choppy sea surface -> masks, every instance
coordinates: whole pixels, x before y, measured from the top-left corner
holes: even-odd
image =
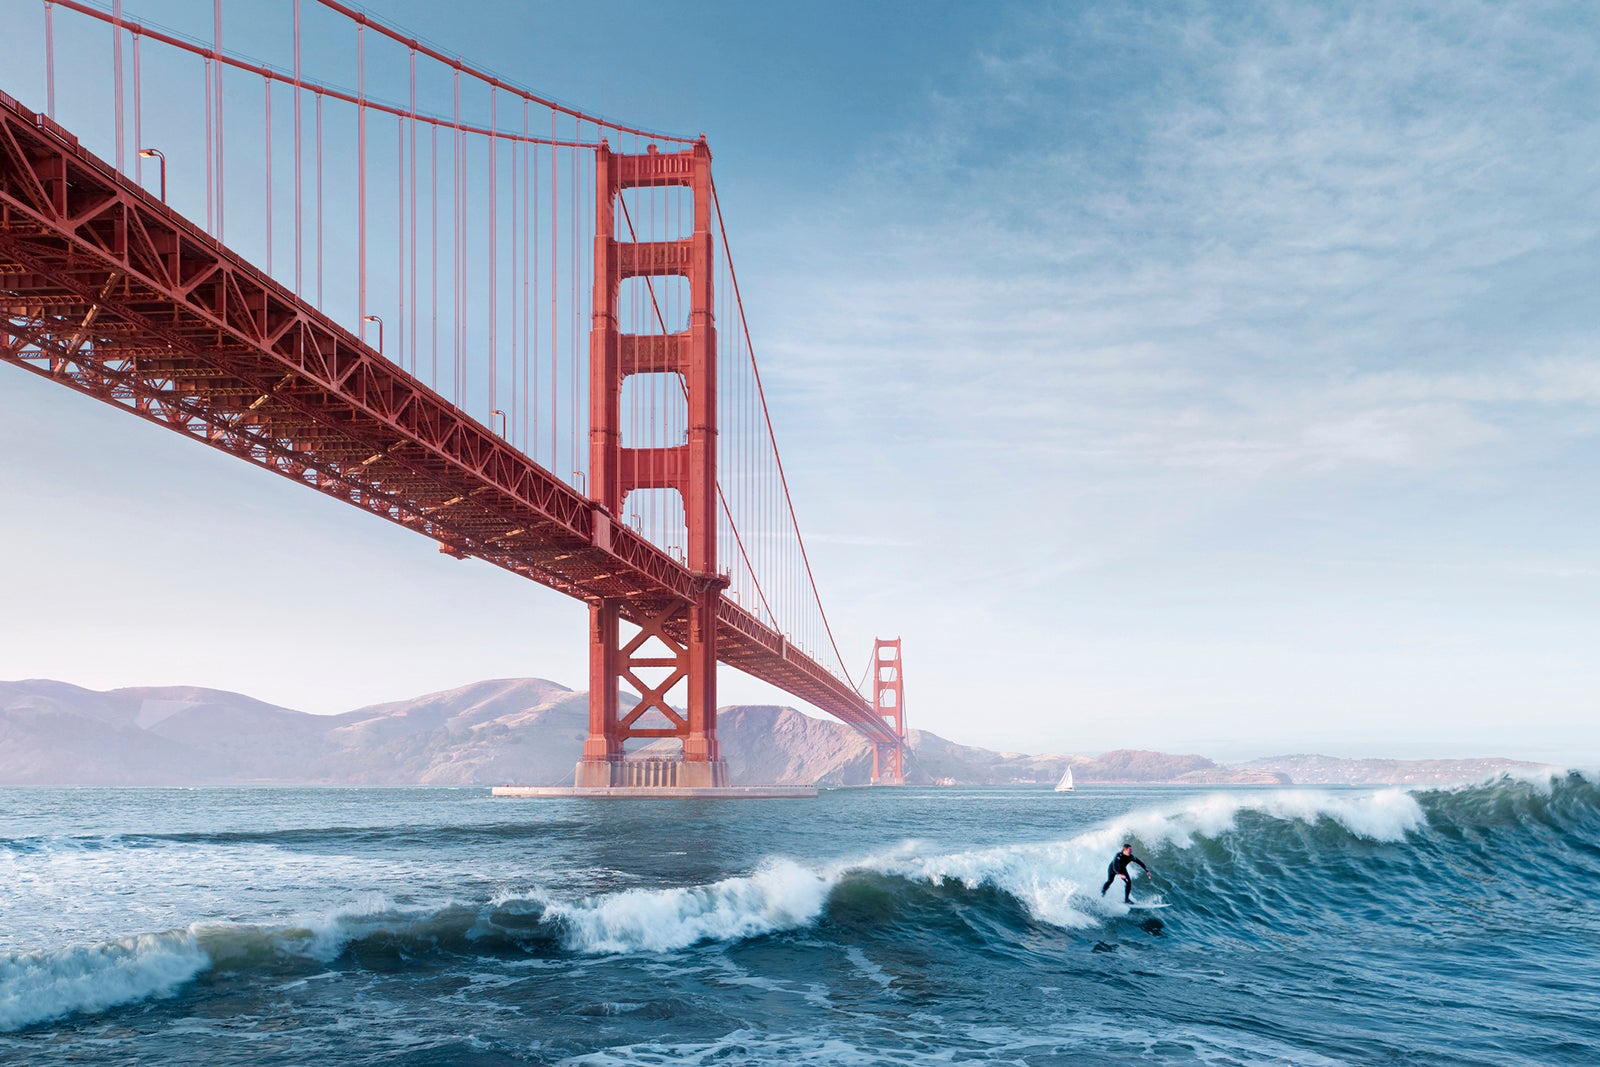
[[[1061,796],[1041,789],[833,790],[812,801],[510,801],[473,789],[0,789],[0,1063],[509,1065],[516,1064],[1600,1064],[1600,791],[1593,776],[1570,774],[1434,790],[1193,790],[1092,787]],[[1138,883],[1136,899],[1169,907],[1137,911],[1099,893],[1108,859],[1125,838],[1157,874]]]

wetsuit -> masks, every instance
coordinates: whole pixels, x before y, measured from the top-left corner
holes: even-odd
[[[1129,864],[1136,864],[1148,874],[1149,868],[1140,860],[1131,854],[1125,854],[1119,851],[1108,866],[1108,877],[1100,892],[1103,896],[1116,879],[1120,877],[1125,880],[1125,902],[1131,903],[1131,891],[1132,877],[1128,872]]]

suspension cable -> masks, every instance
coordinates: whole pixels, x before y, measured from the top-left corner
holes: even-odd
[[[753,354],[753,346],[736,273],[733,266],[731,252],[714,180],[710,184],[730,279],[732,283],[741,326],[751,353],[750,361],[757,393],[761,403],[762,413],[773,449],[773,457],[806,575],[823,624],[841,671],[845,678],[849,676],[820,599],[815,580],[799,527],[775,438],[758,367]]]

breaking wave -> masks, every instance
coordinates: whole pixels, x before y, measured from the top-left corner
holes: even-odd
[[[0,956],[0,1030],[12,1030],[79,1012],[94,1012],[122,1004],[171,995],[210,965],[210,960],[193,935],[186,933],[144,934],[92,946],[56,952],[31,952]]]

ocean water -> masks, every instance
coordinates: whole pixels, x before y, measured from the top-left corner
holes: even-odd
[[[1600,795],[1595,778],[1574,774],[1435,790],[1194,790],[1093,787],[1065,796],[1038,789],[835,790],[810,801],[681,802],[497,800],[475,789],[0,789],[0,1063],[509,1065],[514,1064],[1600,1064]],[[1168,908],[1132,911],[1098,892],[1108,859],[1126,837],[1158,876],[1139,880],[1136,897]]]

